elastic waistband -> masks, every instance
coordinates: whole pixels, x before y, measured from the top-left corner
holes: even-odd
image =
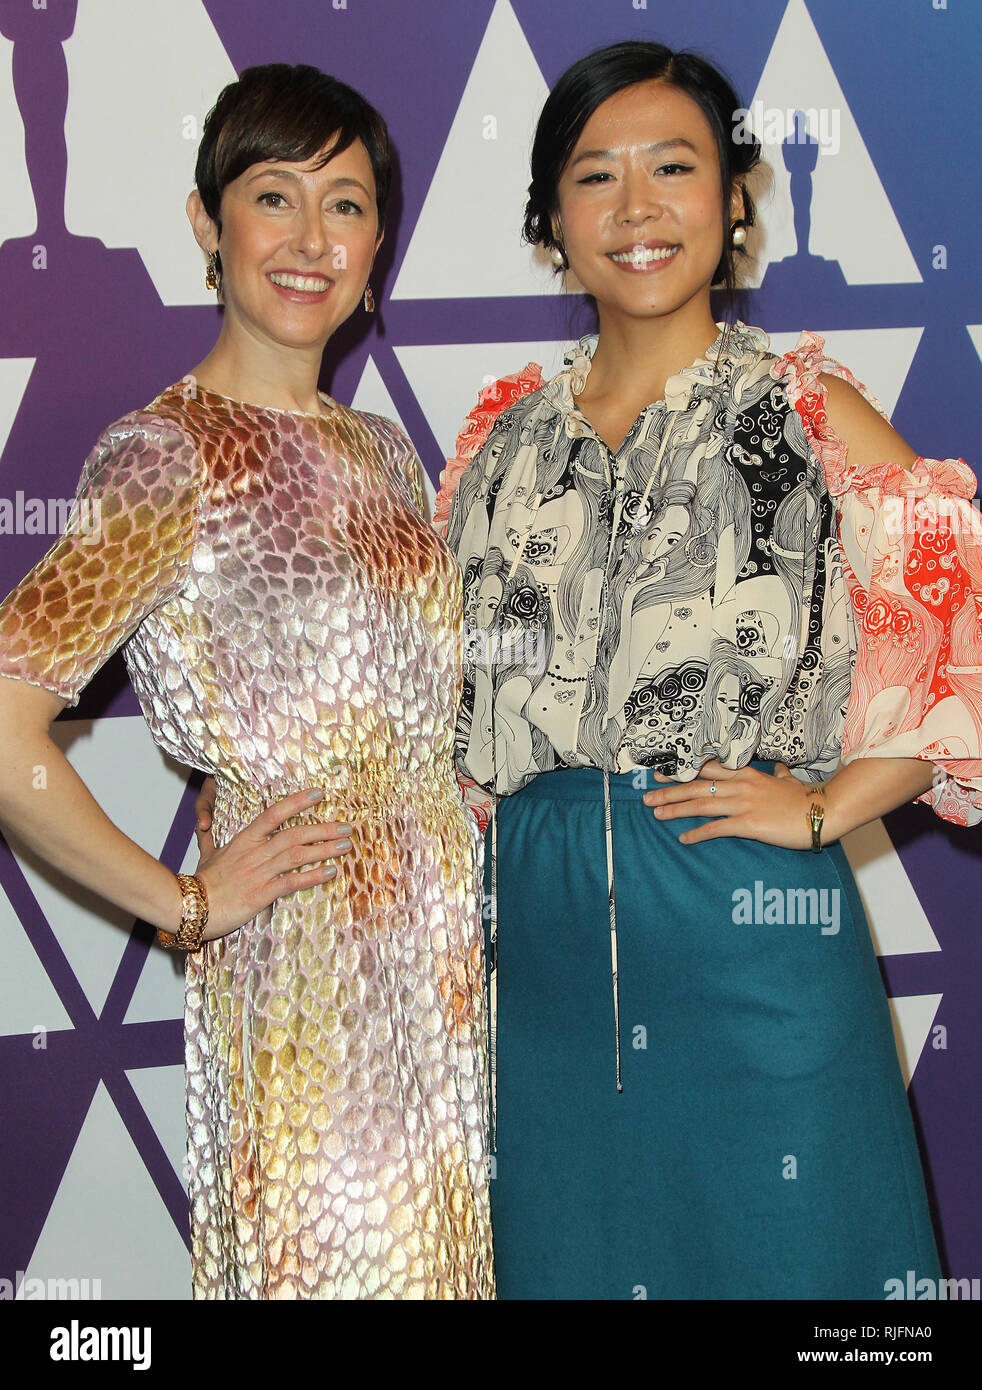
[[[520,796],[551,800],[570,800],[603,801],[603,770],[594,768],[565,768],[539,774],[524,788],[511,797],[501,798],[499,805]],[[658,781],[646,768],[630,772],[609,774],[611,800],[638,799],[644,792],[669,784]],[[748,765],[759,771],[773,774],[774,764],[773,760],[752,760]]]

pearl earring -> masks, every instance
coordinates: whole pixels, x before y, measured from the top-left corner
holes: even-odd
[[[564,250],[560,245],[555,245],[550,252],[550,258],[553,264],[556,268],[565,270],[569,268],[569,263]]]
[[[747,230],[746,223],[742,221],[736,221],[731,228],[731,239],[733,247],[738,247],[743,246],[747,238]]]

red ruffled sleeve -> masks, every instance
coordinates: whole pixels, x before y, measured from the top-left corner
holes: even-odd
[[[440,476],[440,488],[435,500],[432,525],[441,535],[445,535],[450,514],[451,500],[464,470],[483,446],[498,415],[522,396],[530,394],[544,385],[540,365],[530,362],[522,371],[496,380],[481,391],[477,405],[467,417],[456,441],[456,456],[448,461]],[[471,778],[458,771],[457,776],[465,804],[475,816],[482,834],[487,830],[491,812],[491,795]]]
[[[918,757],[936,765],[935,784],[917,800],[928,803],[941,817],[962,825],[982,823],[982,521],[972,503],[978,484],[965,460],[917,458],[910,470],[889,461],[865,467],[848,463],[848,447],[828,425],[823,371],[848,381],[887,418],[882,406],[848,370],[824,354],[824,338],[805,331],[794,348],[771,366],[772,377],[786,381],[789,400],[796,408],[824,472],[827,488],[838,510],[840,546],[857,629],[857,653],[843,736],[842,763],[863,757]]]
[[[441,535],[445,534],[450,512],[451,501],[458,482],[468,464],[483,446],[498,415],[521,397],[532,393],[545,384],[539,364],[529,363],[521,372],[498,379],[481,391],[477,405],[467,417],[456,441],[456,456],[448,461],[440,476],[440,487],[434,506],[433,526]]]

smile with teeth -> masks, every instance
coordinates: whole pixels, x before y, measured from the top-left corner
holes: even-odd
[[[679,245],[655,248],[647,248],[640,244],[628,252],[610,253],[610,258],[618,263],[642,266],[658,261],[663,261],[669,259],[680,249]]]
[[[269,273],[269,278],[272,282],[280,287],[309,293],[322,293],[330,287],[331,282],[320,277],[310,276],[301,276],[284,272]]]

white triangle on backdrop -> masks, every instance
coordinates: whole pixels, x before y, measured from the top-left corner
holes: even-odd
[[[185,979],[183,952],[166,950],[155,941],[149,952],[124,1018],[124,1023],[153,1022],[167,1020],[184,1020]],[[179,872],[192,873],[196,870],[199,859],[197,841],[193,832]]]
[[[529,180],[529,159],[535,124],[549,90],[509,1],[497,0],[493,10],[394,287],[393,299],[442,299],[540,295],[547,286],[560,286],[546,255],[522,243],[521,232]]]
[[[520,373],[529,362],[538,363],[546,380],[561,370],[568,341],[528,342],[414,346],[397,348],[395,352],[445,457],[454,457],[457,437],[468,414],[476,407],[480,391],[499,377]]]
[[[967,330],[969,334],[980,360],[982,360],[982,325],[968,325]]]
[[[878,957],[939,951],[941,947],[882,821],[878,818],[842,836],[841,844],[854,874],[869,922],[874,946]]]
[[[186,784],[187,772],[163,757],[154,744],[142,716],[54,722],[50,732],[103,810],[120,829],[155,858],[162,850]],[[100,1013],[133,926],[133,918],[96,895],[74,885],[66,877],[47,867],[12,833],[6,836],[33,892],[94,1011]]]
[[[373,358],[369,354],[351,404],[351,408],[377,414],[396,422],[405,432],[405,426]]]
[[[4,892],[0,888],[0,959],[3,963],[0,972],[0,1035],[16,1035],[30,1033],[37,1027],[52,1031],[72,1028],[72,1024],[17,915]]]
[[[104,1085],[100,1081],[26,1272],[27,1279],[76,1279],[101,1280],[101,1299],[150,1300],[190,1299],[191,1280],[189,1255]],[[30,1291],[22,1283],[20,1298]]]
[[[939,1005],[943,996],[937,994],[920,996],[902,996],[889,1000],[892,1021],[897,1049],[905,1084],[909,1085],[920,1058]]]
[[[204,286],[205,260],[193,237],[185,211],[185,201],[194,184],[194,166],[204,118],[223,87],[237,76],[202,0],[168,0],[165,20],[158,0],[101,0],[97,3],[80,3],[73,35],[64,43],[69,79],[69,99],[65,130],[68,158],[65,204],[65,225],[73,235],[98,237],[107,247],[136,247],[164,305],[214,304],[216,296]]]
[[[917,350],[923,331],[923,327],[825,331],[816,327],[811,329],[825,338],[825,353],[851,371],[883,405],[889,415],[893,414]],[[797,333],[778,333],[770,335],[771,350],[781,355],[793,348],[798,338]]]
[[[25,132],[14,90],[12,68],[14,43],[0,34],[0,168],[3,174],[3,196],[0,200],[0,245],[7,239],[29,235],[37,229],[37,211],[26,160]]]
[[[24,397],[36,360],[35,358],[0,358],[0,455],[5,449],[10,433]]]
[[[186,1188],[187,1138],[185,1069],[182,1063],[164,1066],[128,1070],[126,1074],[178,1177]]]
[[[790,0],[748,110],[760,102],[764,112],[785,112],[782,140],[795,130],[786,113],[813,110],[820,119],[808,127],[812,137],[834,136],[834,117],[838,114],[838,151],[831,142],[820,152],[812,177],[810,245],[802,249],[838,262],[848,284],[914,283],[923,280],[804,1]],[[767,265],[794,255],[797,249],[788,171],[780,141],[765,143],[765,133],[751,117],[751,126],[763,145],[763,160],[769,168],[772,187],[762,192],[760,174],[753,175],[761,216],[750,243],[756,262],[745,283],[759,287]],[[825,111],[826,131],[819,121]],[[770,117],[776,131],[777,116]]]

